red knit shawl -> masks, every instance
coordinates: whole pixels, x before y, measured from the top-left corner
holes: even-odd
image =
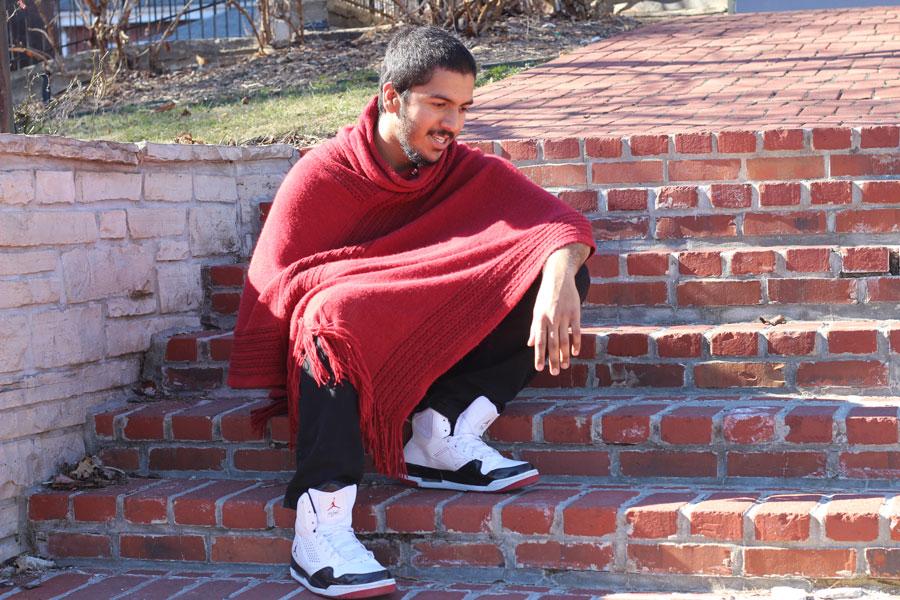
[[[277,193],[251,261],[236,325],[228,383],[237,388],[286,387],[292,439],[296,439],[299,371],[306,358],[318,383],[328,381],[328,374],[315,349],[317,339],[337,381],[349,380],[358,392],[363,439],[380,472],[395,476],[405,471],[402,456],[402,425],[434,380],[457,362],[497,325],[525,293],[552,252],[575,241],[594,247],[591,227],[584,217],[527,179],[507,161],[455,142],[435,164],[421,167],[411,180],[393,171],[376,149],[377,105],[373,99],[357,122],[306,155],[292,168]]]

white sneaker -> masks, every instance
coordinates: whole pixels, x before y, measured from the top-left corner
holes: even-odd
[[[362,598],[391,593],[397,588],[389,573],[359,541],[352,530],[352,511],[356,496],[357,485],[349,485],[335,492],[327,492],[311,489],[302,495],[298,501],[290,572],[292,577],[314,593],[333,598]]]
[[[480,439],[488,427],[499,416],[495,406],[487,397],[480,396],[459,416],[452,436],[449,420],[433,409],[427,409],[414,415],[412,419],[412,437],[403,449],[407,470],[406,481],[418,487],[470,491],[501,492],[525,486],[537,481],[539,473],[530,463],[508,459]]]

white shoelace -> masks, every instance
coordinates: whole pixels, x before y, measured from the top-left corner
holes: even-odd
[[[482,461],[482,464],[486,466],[491,463],[502,461],[503,457],[498,451],[485,443],[481,438],[471,434],[457,434],[451,438],[454,448],[461,454],[471,459],[477,459]]]
[[[328,542],[328,546],[334,551],[335,557],[348,562],[351,562],[365,558],[374,559],[373,553],[367,550],[363,544],[358,540],[351,528],[342,528],[335,527],[331,528],[320,528],[319,532],[324,538]]]

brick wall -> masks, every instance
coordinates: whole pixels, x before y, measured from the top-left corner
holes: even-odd
[[[271,199],[285,173],[298,156],[292,147],[243,148],[83,142],[58,138],[0,135],[0,561],[18,551],[19,493],[52,473],[61,461],[78,459],[84,451],[83,428],[89,410],[125,394],[138,379],[143,352],[148,349],[152,335],[163,330],[199,328],[202,301],[201,264],[225,264],[247,256],[259,226],[257,203]]]

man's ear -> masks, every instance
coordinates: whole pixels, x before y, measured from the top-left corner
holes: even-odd
[[[400,107],[400,96],[395,89],[392,82],[388,81],[382,87],[382,103],[385,112],[392,113],[399,113]]]

